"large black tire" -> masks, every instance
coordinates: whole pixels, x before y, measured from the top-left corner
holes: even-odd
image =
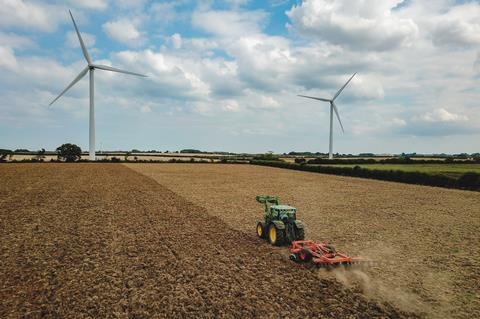
[[[305,239],[305,235],[304,230],[303,228],[299,228],[295,227],[295,232],[296,236],[295,240],[303,240]]]
[[[264,222],[259,221],[257,224],[256,233],[257,231],[257,236],[262,239],[266,239],[267,238],[267,234],[265,224]]]
[[[282,246],[285,242],[285,234],[284,230],[278,229],[274,223],[269,224],[268,233],[268,239],[270,243],[271,244],[275,246]]]

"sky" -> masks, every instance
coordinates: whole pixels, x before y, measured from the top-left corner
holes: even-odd
[[[251,152],[328,151],[329,125],[329,103],[300,98],[297,94],[331,98],[353,73],[358,73],[336,101],[345,132],[334,121],[334,152],[355,154],[364,152],[385,153],[472,153],[480,151],[480,1],[428,0],[263,0],[192,1],[106,0],[0,0],[0,148],[54,149],[65,142],[74,143],[88,151],[88,75],[49,108],[49,104],[86,66],[68,11],[72,10],[93,62],[149,75],[145,78],[97,70],[95,74],[95,106],[97,150],[176,150],[191,148],[210,151]]]

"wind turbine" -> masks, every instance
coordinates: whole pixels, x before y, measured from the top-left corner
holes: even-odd
[[[91,60],[88,52],[77,26],[73,16],[69,9],[70,16],[79,40],[82,51],[87,63],[87,65],[69,85],[61,92],[59,96],[54,99],[50,104],[51,105],[61,97],[65,93],[79,81],[89,72],[89,97],[90,101],[89,116],[89,158],[91,161],[95,161],[95,126],[94,103],[94,73],[95,69],[99,69],[109,71],[145,77],[147,76],[140,74],[102,65],[93,64]]]
[[[336,115],[340,124],[343,133],[345,131],[344,130],[335,102],[334,102],[348,84],[353,78],[356,74],[355,72],[350,78],[338,91],[334,96],[332,99],[330,99],[308,96],[303,95],[299,95],[297,96],[313,99],[331,103],[330,104],[330,125],[329,148],[329,159],[333,159],[333,113],[334,111]]]

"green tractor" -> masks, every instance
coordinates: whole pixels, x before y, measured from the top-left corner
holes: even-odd
[[[287,244],[293,241],[304,240],[304,226],[300,221],[296,219],[296,208],[286,205],[281,205],[277,196],[266,196],[260,195],[256,197],[257,202],[264,204],[265,210],[264,217],[264,221],[259,221],[257,224],[257,234],[259,238],[266,239],[273,245],[280,246]]]

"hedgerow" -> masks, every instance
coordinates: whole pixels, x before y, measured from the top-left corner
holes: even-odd
[[[406,183],[440,187],[464,189],[480,191],[480,174],[473,172],[466,172],[458,178],[459,179],[444,175],[437,175],[418,172],[409,172],[398,170],[378,170],[363,168],[359,166],[351,167],[321,166],[315,166],[273,161],[261,161],[253,160],[249,163],[256,165],[260,165],[304,171],[336,175],[356,177]]]

